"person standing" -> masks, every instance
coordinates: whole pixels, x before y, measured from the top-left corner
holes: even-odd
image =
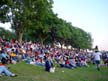
[[[101,57],[101,52],[99,52],[97,45],[93,54],[94,59],[96,66],[97,70],[100,71],[100,67]]]

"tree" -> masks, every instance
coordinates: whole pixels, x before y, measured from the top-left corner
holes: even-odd
[[[12,38],[16,39],[16,37],[15,33],[8,30],[4,30],[6,29],[0,27],[0,37],[2,37],[4,39],[14,39]]]
[[[86,32],[83,30],[77,27],[72,27],[72,29],[70,29],[72,33],[71,35],[71,39],[69,39],[69,41],[72,46],[72,47],[76,48],[80,48],[85,49],[93,47],[92,46],[92,39],[91,35],[87,32]]]
[[[22,42],[23,33],[26,31],[27,33],[27,30],[34,24],[32,23],[37,23],[36,26],[37,28],[38,26],[41,27],[42,23],[41,23],[45,17],[51,9],[52,5],[50,4],[52,4],[52,0],[1,0],[0,3],[0,15],[3,17],[1,18],[0,19],[1,22],[3,18],[3,23],[5,19],[6,20],[8,16],[8,20],[11,22],[12,26],[12,29],[14,29],[17,35],[18,41],[21,42]],[[11,13],[11,15],[8,14]]]
[[[85,49],[87,48],[91,48],[92,44],[92,39],[90,33],[87,32],[77,27],[72,26],[72,24],[71,23],[64,20],[58,17],[56,13],[55,15],[53,11],[52,12],[52,7],[53,1],[51,0],[0,0],[0,21],[4,23],[5,22],[10,22],[12,26],[12,29],[15,30],[16,34],[17,34],[17,38],[20,43],[22,42],[22,38],[26,39],[31,39],[39,41],[42,44],[46,42],[54,43],[57,42],[58,44],[58,41],[61,45],[62,46],[63,44],[67,46],[70,45],[75,48],[81,48]],[[27,37],[24,38],[23,35]]]

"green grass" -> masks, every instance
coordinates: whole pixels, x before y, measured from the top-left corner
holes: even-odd
[[[108,81],[108,67],[103,66],[101,67],[101,71],[97,71],[95,67],[95,66],[86,67],[78,68],[74,69],[74,70],[62,68],[57,68],[56,66],[56,72],[54,73],[49,73],[44,71],[44,67],[41,67],[32,65],[26,64],[24,62],[22,63],[18,63],[15,65],[9,65],[11,68],[10,69],[12,72],[17,74],[19,76],[15,77],[11,77],[5,76],[0,77],[0,81]],[[63,71],[65,72],[62,72]]]

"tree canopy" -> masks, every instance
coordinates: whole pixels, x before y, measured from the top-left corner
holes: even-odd
[[[21,43],[23,38],[23,40],[32,40],[40,42],[43,44],[44,43],[52,43],[50,44],[56,43],[60,43],[61,45],[63,44],[68,46],[69,45],[70,45],[75,48],[83,48],[81,49],[91,48],[92,46],[92,39],[91,34],[85,31],[84,30],[74,26],[69,22],[68,22],[65,20],[58,17],[57,14],[54,13],[52,9],[53,7],[53,0],[0,0],[0,20],[2,23],[6,22],[10,22],[12,27],[11,28],[16,31],[15,32],[17,36],[18,41]]]

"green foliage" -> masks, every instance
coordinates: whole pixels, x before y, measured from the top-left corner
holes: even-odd
[[[0,28],[0,37],[2,37],[4,39],[8,39],[8,40],[12,39],[16,39],[16,37],[15,33],[8,30],[3,29],[5,28]]]
[[[67,46],[70,45],[75,48],[80,48],[84,49],[91,48],[92,46],[92,39],[91,34],[77,27],[72,26],[72,24],[71,23],[64,20],[58,17],[57,14],[54,13],[52,9],[53,5],[53,0],[0,0],[0,20],[1,22],[5,22],[10,21],[12,25],[12,29],[14,29],[16,33],[18,41],[21,42],[23,37],[23,40],[31,40],[41,42],[41,44],[46,43],[60,43],[61,45],[63,44]],[[12,13],[11,14],[11,15],[8,14]]]
[[[79,28],[75,27],[73,27],[73,30],[70,30],[73,32],[71,38],[72,36],[71,40],[74,39],[74,40],[72,41],[73,47],[77,48],[88,49],[86,48],[91,48],[92,46],[92,39],[90,34]]]
[[[4,16],[0,18],[3,18],[1,19],[0,19],[2,22],[2,19],[5,19],[6,20],[7,15],[5,15],[10,13],[10,12],[12,13],[11,18],[9,15],[8,18],[9,16],[9,21],[11,22],[13,30],[14,28],[18,36],[19,41],[21,42],[22,38],[24,32],[30,29],[30,27],[34,24],[32,23],[36,23],[36,27],[42,27],[42,29],[45,25],[44,23],[43,25],[43,20],[46,18],[47,14],[51,11],[52,5],[52,0],[1,0],[0,9],[0,10],[4,10],[0,12],[1,16]],[[9,4],[12,3],[11,5]]]

